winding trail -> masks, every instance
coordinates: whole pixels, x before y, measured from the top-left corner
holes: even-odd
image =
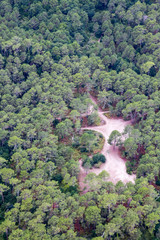
[[[125,121],[122,119],[109,119],[105,116],[103,111],[99,108],[98,109],[98,114],[101,119],[104,123],[103,125],[99,126],[82,128],[82,130],[86,129],[88,130],[92,130],[96,131],[100,133],[104,136],[105,140],[105,142],[103,148],[101,152],[106,158],[106,162],[99,167],[101,168],[93,168],[88,171],[88,173],[93,172],[97,174],[97,175],[103,171],[104,169],[108,172],[110,176],[108,180],[115,184],[120,180],[124,183],[130,182],[130,181],[134,183],[134,181],[136,177],[136,175],[130,175],[126,172],[126,168],[125,164],[126,160],[122,159],[117,146],[114,150],[113,147],[114,146],[110,146],[107,141],[110,135],[113,130],[117,130],[121,133],[122,133],[126,125],[128,125],[132,123],[129,121]],[[80,191],[87,192],[87,189],[84,191],[83,190],[85,186],[87,188],[87,186],[84,182],[84,178],[87,176],[86,171],[82,166],[82,162],[80,159],[80,166],[79,183]],[[97,105],[96,101],[95,100],[91,95],[90,97],[93,103]]]

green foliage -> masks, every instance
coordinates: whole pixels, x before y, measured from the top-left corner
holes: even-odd
[[[160,239],[159,223],[160,213],[158,196],[160,169],[159,161],[160,157],[160,109],[159,105],[160,99],[160,20],[159,1],[152,1],[80,0],[2,0],[0,4],[0,225],[0,239],[34,240],[38,239],[51,240],[120,239]],[[104,142],[103,137],[95,132],[86,131],[81,134],[81,125],[83,117],[87,115],[88,125],[99,125],[100,121],[88,94],[90,91],[95,94],[102,109],[110,109],[110,115],[120,116],[134,124],[133,127],[128,126],[122,134],[113,130],[107,142],[114,146],[120,146],[123,155],[128,158],[127,170],[130,174],[133,170],[138,176],[134,186],[131,182],[126,184],[119,182],[115,185],[108,181],[109,175],[104,171],[98,175],[91,173],[86,176],[86,194],[80,195],[78,187],[79,173],[79,165],[78,160],[82,157],[79,149],[87,155],[100,151]],[[93,164],[105,161],[104,156],[96,153],[93,158],[85,157],[83,164],[87,174]]]
[[[101,219],[100,214],[100,209],[96,206],[90,206],[86,209],[85,214],[85,216],[87,223],[91,224],[95,224],[94,225],[98,223],[98,221],[99,223]]]
[[[106,159],[104,155],[102,154],[97,154],[93,156],[92,159],[92,165],[94,165],[100,162],[105,163],[106,161]]]
[[[85,167],[84,168],[88,169],[94,166],[95,165],[97,165],[101,163],[105,163],[106,161],[106,159],[104,155],[103,154],[99,154],[100,153],[93,155],[93,156],[92,158],[87,156],[86,155],[83,159],[83,164],[81,164]]]
[[[72,122],[68,119],[66,119],[66,120],[62,122],[57,124],[56,128],[56,132],[59,137],[60,138],[69,137],[72,133],[73,129],[72,131]]]
[[[89,127],[91,125],[99,125],[100,123],[100,119],[97,113],[95,112],[93,112],[93,113],[89,115],[87,121],[88,119],[88,123]]]
[[[111,146],[113,143],[114,149],[115,147],[115,146],[119,145],[121,141],[121,133],[120,135],[119,131],[115,130],[113,130],[110,135],[108,141],[108,142]]]
[[[95,135],[92,133],[88,133],[86,132],[82,134],[81,138],[80,143],[82,147],[82,148],[81,152],[84,148],[84,151],[88,151],[89,152],[93,151],[95,146],[96,140],[97,140]]]
[[[83,134],[81,135],[79,143],[80,145],[79,147],[80,151],[85,153],[85,152],[90,154],[91,153],[97,152],[101,151],[102,148],[104,143],[104,139],[103,135],[97,132],[90,130],[85,130]]]

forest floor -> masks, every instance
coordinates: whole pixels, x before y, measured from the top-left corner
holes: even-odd
[[[109,173],[110,176],[108,180],[115,184],[120,180],[124,183],[130,182],[130,181],[134,183],[136,176],[137,175],[129,175],[126,171],[126,166],[125,164],[126,160],[121,158],[120,153],[118,149],[118,147],[113,148],[113,146],[109,145],[107,141],[110,135],[113,130],[117,130],[121,133],[122,133],[126,125],[128,125],[132,123],[129,121],[124,121],[123,119],[119,118],[113,119],[115,118],[110,118],[110,119],[105,116],[103,111],[99,108],[98,109],[98,114],[103,123],[101,126],[97,126],[89,127],[82,128],[82,130],[86,129],[88,130],[92,130],[96,131],[100,133],[104,136],[105,140],[103,148],[101,152],[106,158],[106,162],[99,167],[101,168],[93,168],[88,171],[88,173],[92,173],[91,172],[98,174],[105,170]],[[87,186],[84,182],[84,178],[85,178],[87,174],[85,169],[82,166],[82,162],[80,159],[80,167],[79,182],[79,186],[81,191],[86,192],[87,190]],[[94,97],[90,96],[90,97],[94,104],[98,104],[97,103]],[[83,191],[84,187],[86,187],[86,191]]]

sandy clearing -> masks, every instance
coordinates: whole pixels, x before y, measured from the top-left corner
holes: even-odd
[[[100,133],[104,136],[105,140],[105,142],[103,148],[101,152],[105,156],[107,160],[106,163],[102,164],[100,168],[92,168],[92,169],[88,171],[88,173],[93,172],[97,174],[97,175],[104,170],[108,172],[110,176],[108,181],[110,181],[115,184],[120,180],[124,183],[130,182],[130,181],[134,183],[136,176],[137,175],[129,175],[126,171],[125,160],[121,158],[117,146],[114,150],[113,147],[114,146],[110,146],[107,141],[109,137],[109,136],[113,130],[117,130],[122,133],[126,125],[128,125],[132,123],[129,121],[125,121],[122,119],[109,119],[105,116],[103,111],[99,108],[98,109],[98,114],[101,119],[104,123],[103,125],[94,127],[90,127],[82,128],[82,130],[86,129],[88,130],[92,130],[96,131]],[[79,184],[80,190],[82,190],[88,186],[84,183],[84,179],[86,176],[86,170],[82,167],[82,163],[80,159],[80,165]],[[91,95],[90,97],[95,105],[96,104],[97,104],[95,100]],[[88,190],[86,189],[85,193]]]

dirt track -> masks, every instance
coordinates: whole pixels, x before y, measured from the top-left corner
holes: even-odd
[[[125,160],[121,158],[117,146],[114,150],[113,147],[109,145],[107,141],[111,132],[114,130],[118,130],[119,132],[123,131],[126,125],[130,124],[130,121],[125,121],[122,119],[108,119],[105,115],[104,117],[104,112],[100,109],[98,109],[98,114],[101,119],[104,123],[104,125],[94,127],[90,127],[82,128],[83,129],[93,130],[98,132],[102,134],[105,138],[105,142],[103,148],[101,152],[105,156],[107,160],[106,163],[102,164],[100,168],[93,168],[88,172],[93,172],[97,174],[97,175],[104,170],[105,170],[109,173],[110,177],[108,181],[112,181],[115,185],[120,180],[124,183],[126,183],[130,181],[134,183],[136,176],[127,174],[126,171]],[[86,186],[83,182],[86,175],[86,171],[85,170],[82,166],[82,162],[80,160],[80,168],[79,183],[81,191]],[[96,102],[92,96],[90,96],[90,97],[95,104],[97,103]]]

